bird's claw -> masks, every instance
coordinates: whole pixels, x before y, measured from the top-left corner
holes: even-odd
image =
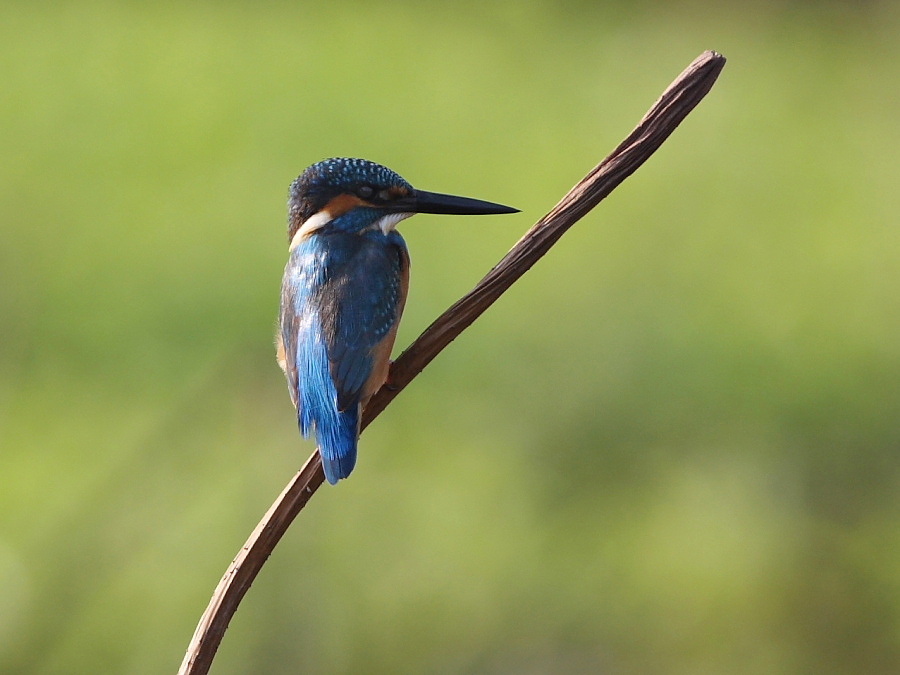
[[[392,380],[392,373],[395,362],[392,360],[389,361],[388,373],[383,386],[390,391],[396,391],[400,389],[399,385],[394,384]]]

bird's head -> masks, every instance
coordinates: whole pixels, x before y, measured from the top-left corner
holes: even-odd
[[[465,215],[515,213],[517,209],[485,201],[417,190],[399,175],[386,167],[367,160],[350,158],[334,158],[321,161],[307,168],[290,186],[288,236],[292,243],[298,233],[307,234],[329,225],[354,232],[380,228],[386,235],[400,221],[417,213],[454,214]]]

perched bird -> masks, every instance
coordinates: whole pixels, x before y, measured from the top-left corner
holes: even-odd
[[[418,213],[451,214],[491,214],[514,213],[518,209],[473,199],[416,190],[398,174],[381,165],[363,159],[333,158],[311,165],[290,185],[288,231],[290,254],[283,278],[277,346],[278,362],[285,373],[301,432],[306,438],[314,429],[326,478],[332,484],[349,475],[355,466],[361,409],[387,379],[391,352],[408,291],[409,257],[406,244],[395,228],[400,221]]]

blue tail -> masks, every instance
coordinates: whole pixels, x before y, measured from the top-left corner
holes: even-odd
[[[296,360],[298,371],[297,385],[298,423],[303,436],[308,437],[314,428],[326,478],[331,485],[349,476],[355,466],[357,454],[357,443],[361,405],[357,403],[342,411],[338,406],[338,393],[331,375],[331,365],[320,333],[314,331],[298,344]]]
[[[325,475],[329,483],[335,485],[340,479],[347,478],[355,467],[357,456],[357,440],[360,406],[358,405],[337,414],[337,424],[316,424],[316,437],[320,451]]]
[[[356,464],[359,421],[361,406],[358,404],[344,411],[338,411],[336,403],[318,408],[301,407],[298,417],[299,426],[304,437],[308,436],[313,427],[320,452],[325,475],[329,483],[333,485],[341,479],[349,477]]]

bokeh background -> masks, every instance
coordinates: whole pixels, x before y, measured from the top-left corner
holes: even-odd
[[[219,576],[268,506],[313,448],[299,437],[271,343],[286,245],[286,187],[307,164],[332,155],[362,156],[386,164],[422,188],[496,200],[523,209],[518,216],[471,219],[422,215],[402,225],[414,259],[412,291],[397,347],[402,348],[481,277],[538,217],[627,134],[668,83],[703,49],[718,49],[730,60],[712,93],[652,159],[571,232],[491,310],[439,357],[366,433],[353,479],[319,492],[279,546],[232,622],[213,673],[767,674],[900,673],[900,40],[900,6],[892,2],[413,2],[289,2],[5,3],[0,32],[0,673],[174,673]]]

